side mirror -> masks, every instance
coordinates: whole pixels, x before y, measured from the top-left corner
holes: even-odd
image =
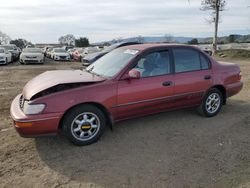
[[[140,79],[141,78],[141,74],[138,70],[134,69],[133,69],[129,71],[128,76],[129,78],[134,79]]]

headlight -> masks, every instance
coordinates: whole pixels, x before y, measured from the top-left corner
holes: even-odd
[[[0,59],[4,59],[4,57],[0,56]]]
[[[25,115],[32,115],[41,113],[45,108],[45,104],[30,104],[26,101],[24,102],[23,111]]]

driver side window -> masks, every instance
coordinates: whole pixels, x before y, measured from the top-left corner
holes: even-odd
[[[161,51],[157,52],[153,52],[146,55],[140,59],[135,67],[141,74],[141,76],[142,78],[155,76],[165,75],[170,73],[171,72],[170,67],[170,63],[169,52],[167,51]]]

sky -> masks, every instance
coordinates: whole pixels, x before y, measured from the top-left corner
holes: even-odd
[[[124,38],[138,36],[162,36],[168,34],[175,36],[200,37],[209,37],[213,35],[213,25],[209,24],[206,20],[209,16],[209,12],[200,10],[201,4],[201,0],[129,0],[122,1],[116,0],[0,0],[0,31],[9,35],[12,39],[23,38],[34,43],[57,43],[60,36],[67,34],[72,34],[78,37],[88,37],[91,43],[109,40],[116,38]],[[250,0],[227,0],[226,10],[221,13],[221,19],[219,29],[219,36],[228,35],[232,33],[236,34],[250,34]]]

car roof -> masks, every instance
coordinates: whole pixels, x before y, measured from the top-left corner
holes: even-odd
[[[166,47],[185,47],[197,49],[196,47],[188,45],[181,44],[167,43],[169,44],[163,43],[149,43],[145,44],[131,45],[130,45],[122,47],[119,48],[127,49],[136,50],[134,49],[138,50],[143,51],[147,49],[153,48]]]

